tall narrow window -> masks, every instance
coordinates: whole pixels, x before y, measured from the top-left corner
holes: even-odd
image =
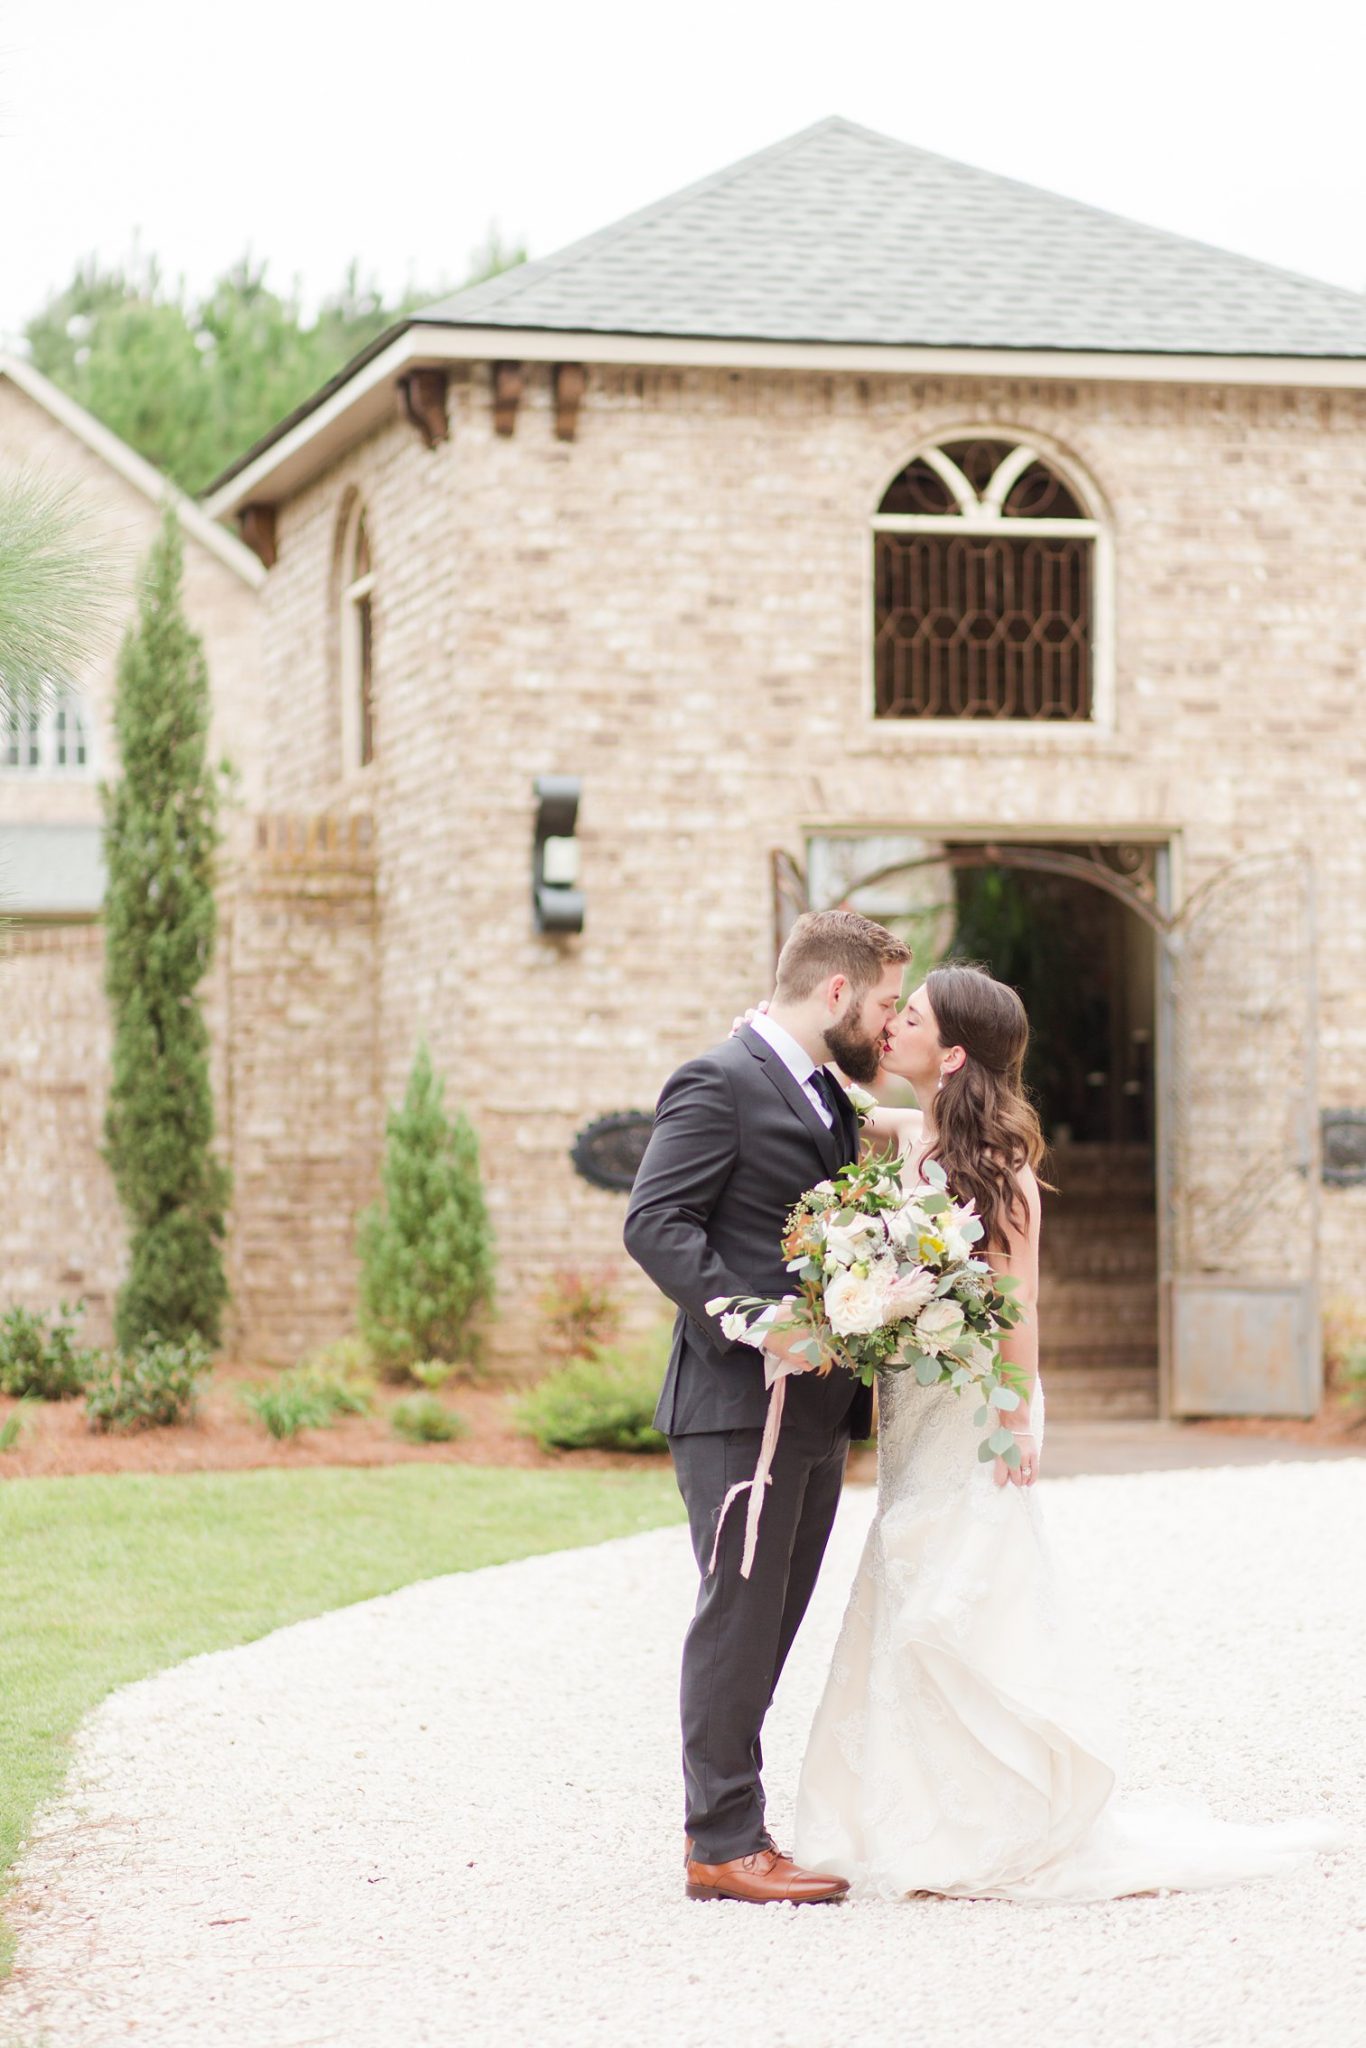
[[[874,520],[874,659],[876,716],[886,719],[1085,722],[1094,716],[1096,548],[1101,529],[1051,463],[1029,447],[983,436],[925,450],[892,481]]]
[[[343,540],[340,619],[343,765],[348,772],[368,765],[376,755],[376,729],[373,660],[373,600],[374,580],[366,518],[362,503],[358,499],[350,511]]]
[[[55,698],[52,715],[53,731],[53,763],[57,769],[78,769],[87,766],[88,750],[86,730],[77,700],[70,689],[61,689]]]

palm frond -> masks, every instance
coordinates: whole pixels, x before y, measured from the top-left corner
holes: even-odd
[[[118,595],[118,580],[108,547],[96,536],[89,513],[72,487],[30,470],[0,475],[0,715],[8,718],[16,709],[41,703],[51,688],[72,677],[109,627]]]

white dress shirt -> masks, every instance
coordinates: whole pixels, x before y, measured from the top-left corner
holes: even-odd
[[[827,1128],[832,1128],[833,1118],[827,1103],[812,1083],[817,1064],[793,1036],[768,1014],[760,1012],[750,1022],[750,1026],[780,1057]]]

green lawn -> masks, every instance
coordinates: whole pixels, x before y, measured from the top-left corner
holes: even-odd
[[[201,1652],[243,1643],[281,1625],[431,1577],[640,1531],[683,1518],[671,1472],[548,1472],[469,1467],[401,1465],[382,1469],[37,1479],[0,1483],[0,1888],[37,1804],[56,1790],[64,1773],[70,1736],[83,1716],[112,1689]],[[9,1951],[0,1926],[0,1975]]]

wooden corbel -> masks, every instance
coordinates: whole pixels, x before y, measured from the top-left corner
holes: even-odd
[[[399,379],[399,389],[404,415],[417,430],[427,448],[432,449],[449,437],[447,406],[447,371],[439,366],[414,369]]]
[[[562,363],[555,366],[553,377],[555,408],[555,434],[562,442],[575,440],[580,406],[586,387],[586,369],[580,363]]]
[[[514,434],[517,410],[524,388],[523,366],[520,362],[502,361],[492,365],[494,422],[496,434],[509,438]]]
[[[277,558],[276,523],[276,506],[263,502],[254,502],[243,507],[239,515],[239,531],[244,544],[252,550],[267,569],[275,565]]]

